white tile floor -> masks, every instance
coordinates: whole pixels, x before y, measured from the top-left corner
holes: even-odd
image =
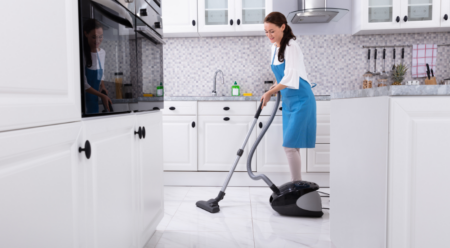
[[[330,240],[329,210],[324,210],[323,218],[306,218],[281,216],[271,209],[269,202],[271,191],[268,187],[229,187],[226,192],[226,196],[220,203],[221,212],[215,214],[211,214],[195,206],[195,202],[199,200],[207,200],[211,198],[215,198],[220,190],[220,187],[165,187],[165,215],[150,241],[146,244],[145,248],[260,248],[334,248]],[[324,207],[328,207],[328,198],[322,198]],[[330,192],[325,187],[322,192]]]

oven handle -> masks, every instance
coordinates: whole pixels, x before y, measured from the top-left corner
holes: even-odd
[[[149,36],[157,41],[161,44],[166,44],[163,39],[158,36],[154,31],[147,27],[143,26],[137,26],[136,28],[138,32],[142,33]]]

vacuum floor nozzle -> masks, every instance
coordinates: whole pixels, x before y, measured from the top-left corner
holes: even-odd
[[[200,201],[196,202],[196,206],[202,209],[211,213],[216,213],[220,211],[220,207],[218,203],[224,198],[225,194],[224,192],[220,191],[218,195],[215,199],[211,199],[207,201]]]

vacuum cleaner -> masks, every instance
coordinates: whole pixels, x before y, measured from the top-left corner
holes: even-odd
[[[277,94],[276,103],[269,119],[262,130],[255,143],[252,147],[249,153],[247,163],[247,172],[251,179],[256,180],[262,179],[270,188],[273,192],[268,200],[275,211],[282,215],[308,217],[323,217],[321,197],[318,191],[319,187],[316,183],[305,181],[300,181],[288,182],[278,187],[264,174],[254,175],[251,169],[251,163],[253,155],[258,145],[274,119],[281,99],[280,94]],[[244,151],[244,149],[261,113],[262,101],[254,117],[254,120],[241,148],[237,152],[237,156],[217,197],[206,201],[200,201],[196,202],[196,206],[211,213],[216,213],[220,211],[219,202],[224,199],[226,189],[238,163]]]

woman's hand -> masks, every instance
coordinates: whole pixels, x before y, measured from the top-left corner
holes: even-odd
[[[101,94],[100,99],[101,97],[102,102],[106,107],[109,113],[110,112],[112,111],[110,109],[109,106],[110,103],[112,107],[112,102],[110,98],[107,95]]]
[[[109,92],[108,91],[105,86],[104,82],[102,81],[100,85],[100,89],[101,87],[100,91],[103,91],[103,89],[106,93],[107,96]]]
[[[263,102],[261,106],[261,110],[262,109],[266,106],[267,103],[270,99],[272,95],[272,92],[271,94],[269,90],[268,92],[267,92],[261,97],[261,101]]]

